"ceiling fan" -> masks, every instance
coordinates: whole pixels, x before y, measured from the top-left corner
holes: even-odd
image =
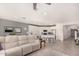
[[[37,3],[33,3],[33,9],[36,10],[37,10]],[[44,4],[51,5],[51,3],[50,3],[46,3]]]

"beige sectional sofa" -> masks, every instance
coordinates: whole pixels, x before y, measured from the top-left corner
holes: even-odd
[[[2,45],[0,45],[2,48],[2,50],[0,50],[0,55],[3,56],[22,56],[37,50],[40,49],[40,41],[35,37],[37,36],[31,35],[26,35],[28,36],[24,35],[19,35],[21,36],[14,35],[10,35],[8,36],[4,36],[6,37],[2,36],[0,38],[0,44]]]

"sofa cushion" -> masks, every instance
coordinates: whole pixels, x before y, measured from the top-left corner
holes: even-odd
[[[36,40],[30,44],[32,44],[32,51],[36,51],[36,50],[40,49],[40,41],[38,40]]]
[[[40,49],[40,44],[38,43],[33,43],[32,46],[32,51],[36,51],[36,50]]]
[[[17,35],[9,35],[11,36],[6,36],[5,38],[5,42],[14,42],[18,41],[18,39]]]
[[[31,52],[32,52],[32,45],[30,44],[26,44],[19,47],[22,48],[23,52],[23,55],[27,54]]]
[[[19,40],[19,45],[27,44],[28,42],[28,37],[25,35],[20,35],[22,36],[18,36]]]
[[[31,43],[35,41],[32,39],[27,40],[30,42],[28,43]]]
[[[29,35],[28,38],[28,40],[30,43],[34,42],[35,38],[34,35]]]
[[[28,36],[32,39],[35,39],[37,37],[34,35],[30,35]]]
[[[25,35],[20,35],[22,36],[18,36],[19,40],[28,40],[28,37]]]
[[[20,47],[16,47],[14,48],[13,48],[5,50],[6,56],[22,56],[22,49]]]
[[[20,45],[18,45],[18,42],[12,42],[10,43],[4,43],[0,44],[3,46],[3,49],[7,49],[14,48]]]
[[[20,40],[22,41],[17,41],[19,42],[19,46],[22,45],[29,43],[26,41],[28,40]]]

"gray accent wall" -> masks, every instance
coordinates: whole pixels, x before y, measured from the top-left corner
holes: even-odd
[[[8,34],[10,33],[5,33],[4,28],[6,26],[17,27],[21,27],[22,30],[21,33],[16,33],[16,35],[27,35],[28,29],[28,25],[25,23],[17,22],[13,21],[5,20],[0,19],[0,36],[10,35]],[[25,28],[26,28],[26,29],[25,30]]]

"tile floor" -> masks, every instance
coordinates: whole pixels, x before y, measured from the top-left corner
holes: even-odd
[[[41,48],[40,50],[34,52],[27,55],[28,56],[79,56],[79,45],[76,45],[73,38],[69,39],[67,39],[62,42],[58,41],[54,42],[48,42],[46,46]]]

